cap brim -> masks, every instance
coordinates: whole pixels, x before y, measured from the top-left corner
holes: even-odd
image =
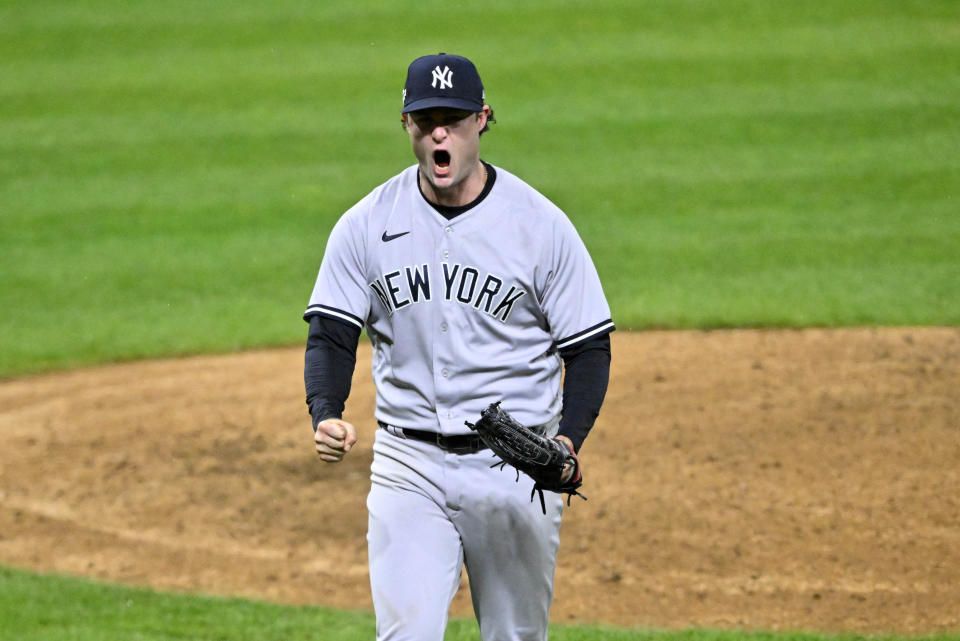
[[[414,101],[403,107],[402,114],[425,109],[441,107],[477,112],[483,111],[483,105],[470,100],[447,97],[430,97]]]

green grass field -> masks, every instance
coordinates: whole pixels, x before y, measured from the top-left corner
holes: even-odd
[[[500,121],[483,142],[483,157],[524,177],[569,212],[593,253],[621,328],[960,323],[960,4],[950,1],[819,1],[535,2],[420,3],[198,2],[133,3],[129,2],[0,2],[0,351],[0,377],[113,360],[296,343],[306,336],[300,317],[311,290],[328,230],[344,209],[413,160],[398,117],[405,64],[424,51],[453,50],[475,58]]]
[[[53,575],[37,575],[0,566],[0,630],[17,631],[17,639],[36,641],[225,641],[368,641],[374,637],[374,620],[371,614],[339,611],[313,607],[296,607],[244,600],[158,593],[140,589],[131,589]],[[551,625],[551,641],[852,641],[863,639],[894,641],[894,637],[867,637],[852,635],[695,630],[688,631],[622,630],[600,627]],[[478,638],[476,622],[459,618],[451,622],[444,641],[471,641]],[[956,641],[960,636],[929,636],[925,641]]]
[[[300,315],[307,303],[328,231],[338,216],[369,190],[413,161],[398,119],[404,70],[413,56],[440,51],[460,52],[476,60],[499,121],[483,141],[483,158],[521,175],[567,211],[592,251],[620,328],[960,324],[960,4],[953,0],[825,0],[529,1],[438,2],[178,1],[0,1],[0,377],[120,360],[298,343],[306,336]],[[370,615],[148,593],[0,569],[0,629],[18,639],[369,639],[373,624]],[[804,635],[606,631],[556,627],[552,639],[814,639]],[[476,638],[472,621],[452,624],[450,639]]]

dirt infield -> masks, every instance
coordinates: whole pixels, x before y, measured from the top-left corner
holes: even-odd
[[[645,626],[798,629],[836,631],[922,633],[960,629],[960,329],[914,329],[615,333],[613,382],[598,425],[582,451],[589,502],[576,501],[564,518],[553,620]],[[373,424],[368,348],[362,347],[347,418],[361,427],[361,445],[340,465],[325,465],[316,458],[302,395],[301,348],[113,366],[0,382],[0,563],[85,575],[133,584],[363,609],[370,608],[366,570],[365,507]],[[455,615],[471,613],[466,583],[454,602]]]

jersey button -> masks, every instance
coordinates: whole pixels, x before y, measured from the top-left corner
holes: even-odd
[[[441,374],[444,378],[448,377],[449,371],[445,368],[441,370]]]
[[[446,332],[448,329],[448,325],[446,322],[442,322],[440,328],[441,326],[441,331]]]
[[[451,226],[450,228],[449,226],[445,228],[445,232],[448,234],[452,234],[453,230]]]
[[[446,251],[446,249],[443,253],[443,257],[446,258],[450,257],[449,256],[449,251]]]

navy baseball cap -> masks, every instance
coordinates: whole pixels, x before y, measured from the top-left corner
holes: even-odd
[[[436,107],[446,107],[478,112],[483,110],[485,97],[482,82],[474,64],[465,57],[443,53],[423,56],[415,60],[409,65],[403,93],[403,113]]]

